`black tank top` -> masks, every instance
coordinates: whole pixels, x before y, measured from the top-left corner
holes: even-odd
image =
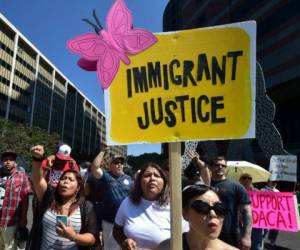
[[[182,238],[183,243],[182,241],[183,244],[183,246],[182,250],[190,250],[186,237],[186,233],[183,233],[182,237],[183,239]]]

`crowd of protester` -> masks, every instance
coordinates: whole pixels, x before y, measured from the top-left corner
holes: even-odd
[[[168,159],[160,166],[155,163],[150,162],[141,167],[139,171],[132,177],[124,173],[125,158],[119,154],[111,156],[106,167],[104,159],[109,147],[103,145],[100,152],[91,163],[85,163],[87,171],[80,171],[80,167],[71,156],[71,148],[65,143],[58,145],[54,154],[46,157],[43,146],[37,145],[31,148],[31,153],[33,161],[32,169],[31,184],[26,173],[18,168],[16,162],[17,154],[12,150],[7,150],[1,153],[0,184],[0,250],[23,248],[26,241],[26,249],[30,250],[51,249],[140,250],[165,250],[170,249],[170,238],[171,234],[169,172],[170,167]],[[223,157],[217,157],[208,163],[204,162],[197,152],[189,151],[188,154],[191,159],[191,163],[182,176],[182,206],[183,210],[182,219],[182,233],[183,250],[196,249],[216,249],[225,250],[229,249],[260,250],[264,248],[263,238],[267,233],[271,244],[275,245],[278,232],[274,230],[266,231],[252,228],[252,217],[250,201],[247,191],[255,191],[250,174],[244,174],[240,176],[240,183],[226,178],[227,160]],[[27,214],[30,194],[34,194],[33,203],[33,222],[29,234],[27,227]],[[276,183],[269,181],[263,190],[277,192]]]

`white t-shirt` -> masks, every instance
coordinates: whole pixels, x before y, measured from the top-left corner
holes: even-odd
[[[8,176],[3,176],[5,177],[0,177],[0,210],[1,210],[3,206],[3,202],[5,198],[6,185],[7,179],[8,181]]]
[[[171,228],[170,221],[170,207],[169,205],[161,207],[157,201],[149,201],[142,198],[140,203],[137,205],[133,204],[130,198],[126,198],[120,206],[115,219],[116,224],[123,227],[123,231],[126,237],[134,239],[137,243],[137,246],[141,248],[154,249],[163,241],[170,238],[170,232]],[[186,228],[187,222],[184,223],[184,228]]]

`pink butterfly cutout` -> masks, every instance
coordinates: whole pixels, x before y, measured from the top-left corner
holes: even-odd
[[[82,56],[78,62],[78,65],[82,68],[89,71],[97,71],[98,78],[101,82],[104,89],[108,88],[113,80],[119,68],[120,59],[127,65],[131,63],[127,55],[132,55],[137,54],[145,50],[157,42],[157,38],[150,32],[146,30],[137,28],[133,28],[131,13],[125,4],[123,0],[116,0],[108,13],[106,22],[108,31],[102,30],[100,34],[92,33],[83,34],[67,42],[67,46],[71,51]]]

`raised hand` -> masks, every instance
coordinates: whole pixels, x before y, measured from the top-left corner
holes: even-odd
[[[205,162],[200,159],[200,156],[196,151],[190,150],[187,153],[188,155],[196,166],[197,166],[201,168],[205,167]]]
[[[47,157],[47,166],[48,168],[52,168],[53,165],[56,157],[55,156],[54,154]]]
[[[109,146],[107,144],[101,143],[101,151],[104,151],[105,152],[109,150]]]
[[[44,147],[41,145],[35,145],[37,146],[33,146],[30,151],[31,151],[31,154],[33,158],[38,159],[43,159],[44,157],[44,152],[45,154]]]
[[[192,160],[196,160],[200,158],[199,154],[195,151],[191,150],[188,150],[187,154],[190,158]]]

